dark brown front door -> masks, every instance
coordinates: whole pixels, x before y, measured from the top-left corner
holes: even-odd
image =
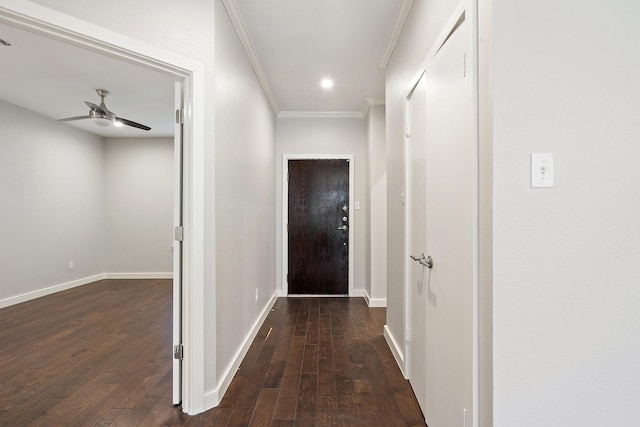
[[[349,160],[288,160],[289,177],[288,188],[288,294],[348,294],[348,284],[349,186]]]

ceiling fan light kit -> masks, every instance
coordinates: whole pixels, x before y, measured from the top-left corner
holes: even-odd
[[[102,89],[95,90],[101,99],[100,106],[85,100],[85,103],[90,109],[87,116],[79,116],[60,119],[58,121],[72,121],[86,119],[90,119],[98,125],[104,127],[112,125],[118,127],[125,125],[147,131],[151,129],[150,127],[124,118],[118,117],[106,107],[104,100],[105,97],[109,95],[109,91]]]

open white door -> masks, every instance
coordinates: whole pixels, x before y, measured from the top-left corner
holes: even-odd
[[[175,99],[176,121],[174,135],[174,228],[173,273],[173,396],[172,400],[174,405],[180,404],[182,400],[182,360],[183,356],[182,333],[182,259],[183,229],[183,125],[183,92],[181,82],[176,82],[175,87]]]

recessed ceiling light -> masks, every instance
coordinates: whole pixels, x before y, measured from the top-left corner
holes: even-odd
[[[11,43],[3,39],[0,39],[0,45],[7,47],[11,47],[12,45]]]
[[[326,78],[321,81],[321,87],[325,89],[329,89],[333,87],[333,80]]]

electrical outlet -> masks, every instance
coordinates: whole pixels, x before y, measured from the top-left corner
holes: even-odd
[[[255,301],[258,302],[259,298],[259,288],[256,288],[255,295]]]
[[[69,270],[73,270],[74,268],[74,262],[72,261],[71,260],[68,264],[68,268]]]

